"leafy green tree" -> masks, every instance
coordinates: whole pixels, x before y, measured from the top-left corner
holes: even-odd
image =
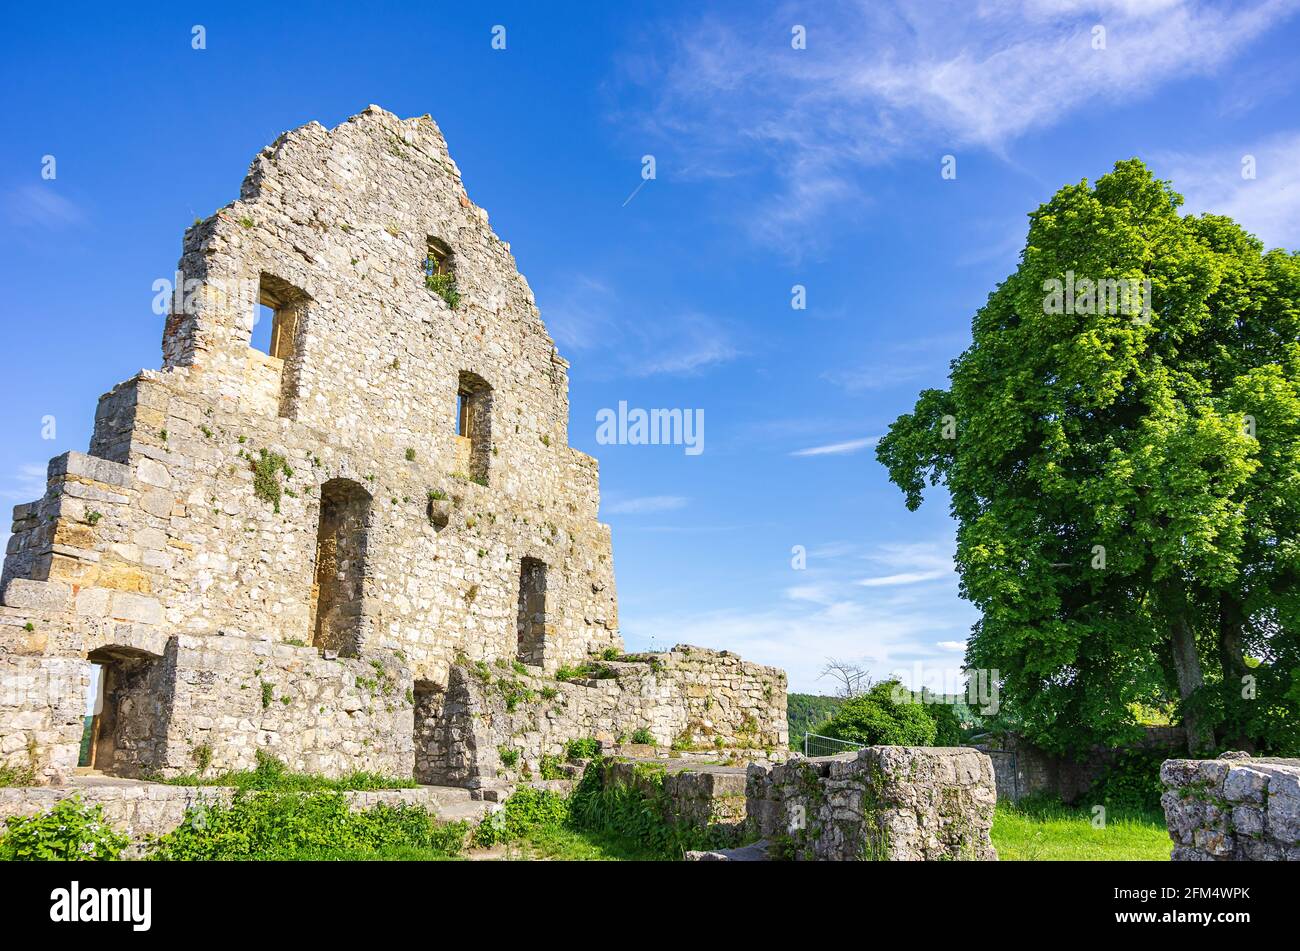
[[[1194,751],[1226,741],[1275,750],[1294,742],[1300,664],[1300,490],[1300,257],[1264,246],[1226,217],[1179,215],[1181,197],[1134,158],[1094,183],[1066,186],[1033,213],[1018,270],[996,288],[974,318],[971,345],[952,362],[950,388],[924,391],[877,446],[877,455],[914,510],[928,485],[945,485],[958,526],[956,559],[963,594],[982,611],[968,646],[967,666],[1000,671],[1003,700],[1039,744],[1063,751],[1130,738],[1136,730],[1133,706],[1176,700]]]
[[[907,693],[896,679],[876,683],[864,693],[843,701],[830,719],[815,731],[823,735],[868,745],[924,746],[934,745],[936,734],[936,723],[924,703],[896,699],[900,694]]]
[[[832,716],[842,702],[841,698],[807,694],[791,693],[787,695],[787,714],[790,742],[797,745],[808,731],[815,731],[815,727]]]

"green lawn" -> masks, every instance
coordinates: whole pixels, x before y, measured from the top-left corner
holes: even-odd
[[[538,827],[527,832],[524,837],[501,847],[499,858],[509,860],[595,861],[653,861],[660,858],[636,842],[626,838],[589,830],[577,830],[564,825]]]
[[[1163,817],[1158,813],[1123,812],[1113,811],[1109,814],[1104,828],[1093,828],[1090,807],[1070,807],[1050,802],[1026,802],[1018,806],[1001,803],[997,805],[991,836],[1000,860],[1009,861],[1065,860],[1070,861],[1107,861],[1124,860],[1169,861],[1172,845]]]
[[[1064,860],[1069,861],[1104,861],[1125,860],[1168,861],[1172,845],[1161,815],[1136,812],[1110,814],[1104,829],[1094,829],[1089,807],[1069,807],[1050,802],[1028,802],[1020,807],[1000,803],[996,811],[991,837],[1002,861]],[[534,827],[521,838],[488,850],[475,850],[458,858],[518,861],[625,861],[654,860],[658,858],[627,838],[561,826]],[[445,853],[399,847],[368,853],[333,852],[293,856],[300,859],[377,860],[432,860],[449,858]]]

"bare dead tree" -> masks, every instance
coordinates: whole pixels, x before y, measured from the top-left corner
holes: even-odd
[[[844,699],[849,699],[866,691],[873,684],[869,673],[859,665],[844,661],[829,658],[818,678],[819,679],[828,677],[837,683],[836,695]]]

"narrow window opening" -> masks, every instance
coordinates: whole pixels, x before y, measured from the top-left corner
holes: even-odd
[[[439,274],[448,275],[452,274],[452,256],[450,247],[444,242],[439,239],[430,237],[427,242],[427,249],[424,264],[424,271],[426,278]]]
[[[252,335],[249,343],[252,348],[268,355],[274,355],[272,347],[273,330],[276,320],[276,310],[259,302],[254,309]]]
[[[424,280],[427,288],[442,298],[453,310],[459,304],[460,296],[457,287],[453,256],[449,245],[437,238],[429,237],[423,265]]]
[[[249,342],[249,347],[281,362],[278,366],[270,366],[270,370],[279,373],[279,415],[292,418],[296,408],[301,363],[300,344],[309,298],[307,294],[284,280],[267,273],[261,273],[259,280],[258,295],[254,304]]]
[[[492,388],[482,377],[467,371],[459,374],[455,410],[456,455],[455,470],[481,485],[487,485],[491,458],[491,422]]]
[[[545,658],[547,611],[546,601],[547,581],[547,565],[538,559],[526,557],[521,559],[517,629],[517,659],[526,665],[542,666]]]
[[[362,617],[362,595],[365,567],[370,496],[359,484],[345,479],[333,479],[322,485],[311,615],[312,644],[318,648],[336,652],[341,656],[356,656],[359,652]]]
[[[83,722],[83,734],[77,764],[79,768],[94,768],[97,736],[102,723],[105,668],[103,664],[91,663],[90,689],[87,699],[87,704]]]

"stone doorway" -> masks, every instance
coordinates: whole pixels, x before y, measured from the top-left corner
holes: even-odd
[[[163,659],[145,651],[127,647],[106,647],[91,652],[87,658],[93,666],[92,686],[79,765],[112,776],[139,777],[155,770],[165,759],[167,706],[171,692]]]

